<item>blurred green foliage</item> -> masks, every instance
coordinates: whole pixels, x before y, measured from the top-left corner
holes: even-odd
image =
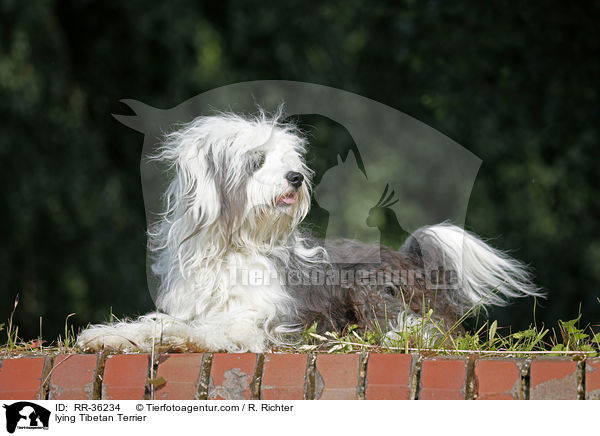
[[[23,337],[38,335],[41,315],[46,339],[62,332],[66,316],[73,311],[76,326],[107,319],[110,307],[116,316],[141,314],[152,308],[145,277],[145,222],[139,171],[142,137],[113,120],[110,113],[124,113],[121,98],[131,98],[165,109],[214,87],[246,80],[283,79],[318,83],[360,94],[403,111],[441,131],[483,159],[467,215],[468,227],[486,237],[498,237],[493,243],[535,267],[539,284],[549,291],[549,299],[536,308],[536,321],[553,325],[558,318],[571,319],[582,303],[583,321],[597,323],[600,318],[600,243],[599,148],[600,2],[443,2],[439,1],[369,2],[354,0],[325,2],[191,1],[153,2],[132,1],[0,0],[0,170],[2,221],[0,319],[8,319],[16,293],[21,297],[15,320]],[[503,322],[522,328],[533,320],[532,301],[523,301],[493,314]],[[321,120],[315,143],[331,141],[337,128]],[[317,168],[326,167],[327,162],[312,162]]]

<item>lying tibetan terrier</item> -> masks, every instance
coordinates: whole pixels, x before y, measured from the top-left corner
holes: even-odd
[[[228,113],[198,118],[168,136],[155,158],[169,163],[174,175],[165,197],[166,209],[161,220],[149,233],[149,247],[155,255],[152,271],[160,278],[157,311],[135,320],[89,327],[79,335],[78,344],[83,349],[93,351],[103,348],[149,350],[154,346],[176,350],[199,350],[241,352],[263,352],[273,345],[289,343],[293,335],[316,323],[318,331],[342,331],[351,324],[363,329],[379,329],[392,334],[419,325],[434,335],[439,326],[451,326],[471,308],[503,304],[511,297],[540,295],[523,265],[460,228],[447,223],[420,228],[412,234],[398,251],[348,240],[325,244],[303,233],[298,227],[309,211],[311,199],[311,172],[303,160],[306,142],[295,126],[263,114],[251,119]],[[356,253],[364,253],[364,259],[378,258],[378,263],[356,263]]]

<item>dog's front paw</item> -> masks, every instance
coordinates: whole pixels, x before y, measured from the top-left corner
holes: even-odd
[[[130,338],[126,337],[107,326],[103,326],[99,327],[92,327],[85,330],[77,337],[77,346],[85,352],[89,352],[92,353],[104,350],[113,351],[123,351],[139,349],[139,345]]]

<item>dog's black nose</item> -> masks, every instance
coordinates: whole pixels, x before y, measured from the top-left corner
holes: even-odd
[[[294,188],[299,188],[304,180],[304,176],[300,173],[298,172],[291,171],[287,173],[285,177]]]

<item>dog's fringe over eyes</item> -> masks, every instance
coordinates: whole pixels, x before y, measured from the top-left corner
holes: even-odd
[[[300,226],[310,209],[312,171],[304,163],[306,141],[294,124],[283,122],[281,111],[271,117],[262,112],[252,118],[229,113],[199,117],[169,134],[153,158],[169,165],[173,175],[164,197],[164,212],[149,230],[149,247],[154,257],[152,271],[160,280],[156,312],[141,317],[112,324],[92,325],[78,336],[78,345],[89,352],[101,349],[149,351],[158,344],[167,349],[243,352],[263,352],[273,345],[288,343],[293,335],[316,323],[319,331],[342,331],[350,325],[388,330],[391,337],[406,326],[406,319],[419,322],[425,309],[439,324],[452,325],[474,306],[504,305],[509,298],[542,295],[521,263],[488,245],[476,236],[448,223],[424,227],[413,233],[399,250],[349,240],[329,241],[326,251],[323,243],[302,231]],[[359,264],[350,262],[356,252],[364,253],[367,260],[374,253],[380,262]],[[435,271],[435,284],[427,279]],[[426,330],[435,335],[434,328]]]

